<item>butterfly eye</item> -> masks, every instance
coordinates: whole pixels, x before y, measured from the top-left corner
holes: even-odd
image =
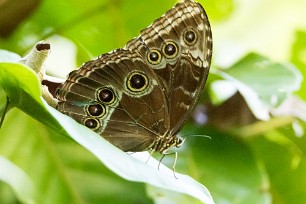
[[[197,35],[195,31],[191,30],[188,30],[184,32],[184,34],[183,38],[186,44],[189,45],[194,45],[196,43],[197,39]]]
[[[85,119],[84,125],[89,128],[93,130],[97,130],[100,126],[100,122],[96,119],[90,118],[86,118],[88,119]]]
[[[115,95],[113,91],[109,88],[106,87],[101,89],[98,92],[98,100],[105,103],[106,104],[110,104],[114,102],[115,100]]]
[[[158,50],[154,49],[155,50],[150,50],[152,51],[148,52],[147,60],[148,58],[149,63],[153,64],[154,65],[159,64],[161,60],[161,54]]]
[[[105,115],[106,111],[104,106],[100,104],[95,104],[97,105],[89,105],[87,108],[87,113],[91,116],[97,117],[101,117],[101,116]]]
[[[174,58],[176,57],[178,53],[178,49],[177,45],[173,42],[166,42],[164,45],[162,51],[163,49],[163,53],[166,57],[172,59],[170,58]]]
[[[183,144],[184,140],[185,139],[183,139],[179,137],[178,137],[175,143],[175,146],[178,147],[179,147]]]
[[[146,89],[147,88],[149,83],[148,80],[147,76],[144,73],[140,72],[132,72],[128,78],[127,79],[127,86],[128,90],[129,90],[133,92],[140,92]]]

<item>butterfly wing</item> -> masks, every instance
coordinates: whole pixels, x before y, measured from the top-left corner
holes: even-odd
[[[176,135],[194,107],[200,94],[204,87],[208,74],[212,53],[212,37],[209,22],[206,13],[201,5],[191,0],[187,0],[177,4],[164,15],[155,21],[147,28],[142,31],[139,37],[135,38],[126,45],[126,48],[139,53],[156,74],[160,83],[163,87],[168,109],[167,117],[170,124],[165,124],[166,128],[169,129],[172,135]]]
[[[179,144],[175,136],[192,110],[204,86],[208,73],[210,63],[212,48],[211,32],[208,20],[204,10],[200,4],[190,0],[186,0],[176,5],[146,29],[142,30],[140,36],[130,41],[124,48],[102,55],[98,59],[87,62],[78,70],[70,73],[65,83],[58,89],[57,96],[59,100],[57,109],[73,118],[80,123],[92,129],[118,147],[125,151],[142,151],[150,148],[163,153],[169,146]]]
[[[59,101],[57,109],[73,118],[80,123],[92,129],[98,133],[113,144],[125,151],[142,151],[148,148],[153,142],[159,132],[163,132],[164,117],[166,108],[164,95],[157,81],[155,73],[146,65],[141,57],[136,53],[128,50],[118,49],[111,53],[105,54],[94,60],[87,62],[80,69],[70,73],[67,80],[57,92]]]

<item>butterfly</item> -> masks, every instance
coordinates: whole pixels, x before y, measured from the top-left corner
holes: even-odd
[[[96,132],[111,143],[126,152],[137,152],[149,150],[153,152],[158,152],[165,155],[170,147],[180,147],[183,142],[182,138],[177,136],[196,104],[205,84],[208,75],[212,54],[212,39],[211,28],[205,11],[200,4],[192,0],[186,0],[177,4],[149,26],[141,31],[139,36],[131,40],[123,47],[101,55],[96,59],[86,62],[77,70],[71,72],[64,83],[57,89],[56,96],[59,101],[56,108],[63,113]]]

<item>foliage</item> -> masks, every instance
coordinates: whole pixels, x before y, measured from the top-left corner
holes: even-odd
[[[10,101],[10,107],[0,131],[0,203],[102,203],[148,203],[152,202],[165,203],[198,203],[195,199],[180,193],[186,186],[185,193],[201,199],[197,190],[206,188],[179,174],[183,183],[175,180],[171,171],[169,176],[161,176],[167,169],[159,171],[152,158],[152,169],[135,159],[138,155],[129,156],[119,151],[67,117],[60,115],[41,101],[39,83],[30,69],[19,64],[3,62],[17,62],[19,56],[2,50],[8,50],[23,56],[40,40],[45,39],[51,42],[52,55],[47,64],[47,72],[56,76],[64,76],[69,70],[100,54],[122,46],[130,39],[170,7],[174,5],[175,1],[94,0],[89,3],[82,0],[72,1],[47,0],[41,1],[33,0],[23,4],[23,12],[18,12],[19,4],[14,6],[14,0],[0,5],[0,60],[0,94],[0,115],[4,112],[7,96]],[[305,134],[306,120],[305,70],[306,36],[302,19],[306,17],[302,8],[306,6],[303,0],[283,1],[249,1],[247,5],[242,1],[207,0],[200,2],[206,10],[211,21],[214,40],[214,57],[208,83],[193,116],[184,127],[181,134],[187,138],[183,147],[178,150],[177,172],[189,175],[207,187],[216,203],[303,203],[306,199],[306,164],[305,160],[306,146]],[[168,156],[162,161],[166,166],[172,167],[174,157]],[[170,185],[183,189],[177,192],[171,191]],[[5,14],[14,16],[9,23]],[[209,135],[211,139],[195,135]]]

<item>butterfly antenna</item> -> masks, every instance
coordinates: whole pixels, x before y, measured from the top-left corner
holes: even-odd
[[[3,115],[0,120],[0,128],[1,128],[5,118],[6,114],[7,113],[10,101],[8,96],[5,98],[7,98],[6,105],[5,104]]]
[[[201,135],[193,134],[189,135],[185,136],[186,137],[182,140],[185,141],[186,138],[189,137],[200,137],[212,139],[211,136],[207,135]]]

